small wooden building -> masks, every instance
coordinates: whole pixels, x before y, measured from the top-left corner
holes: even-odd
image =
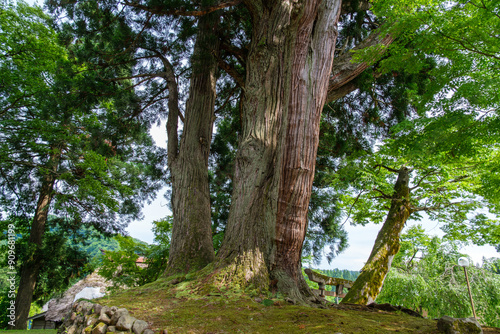
[[[29,319],[27,320],[31,322],[30,329],[55,329],[58,324],[56,322],[48,320],[47,321],[45,317],[47,312],[43,312],[43,313],[38,314],[28,318]]]

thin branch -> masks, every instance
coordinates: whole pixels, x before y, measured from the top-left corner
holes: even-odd
[[[412,212],[416,212],[423,211],[427,212],[436,211],[444,208],[458,205],[462,203],[463,202],[449,202],[451,203],[437,205],[435,206],[430,206],[416,207],[412,207]]]
[[[446,38],[457,43],[465,49],[465,50],[488,57],[490,57],[497,60],[500,60],[500,57],[489,51],[488,50],[484,51],[479,50],[473,43],[468,41],[469,40],[455,38],[445,34],[444,32],[438,30],[437,32],[445,38]],[[464,43],[467,42],[468,46]]]
[[[373,188],[372,190],[377,192],[381,194],[383,196],[376,197],[379,198],[388,199],[392,199],[392,197],[384,193],[384,192],[377,188]]]
[[[2,116],[7,113],[10,109],[15,108],[15,105],[21,100],[25,98],[33,96],[35,94],[31,94],[29,95],[24,95],[20,97],[9,105],[10,106],[5,107],[0,113],[0,116]]]
[[[163,77],[165,76],[161,74],[163,73],[150,73],[146,74],[141,74],[123,77],[119,77],[108,79],[106,80],[112,82],[118,81],[127,80],[138,78],[148,78]]]
[[[410,188],[410,192],[420,187],[420,185],[423,181],[425,179],[429,176],[436,173],[438,171],[435,169],[431,169],[424,175],[422,177],[417,183],[414,187]]]
[[[157,102],[165,99],[169,97],[164,97],[157,99],[155,98],[157,97],[164,92],[164,89],[153,96],[150,100],[145,106],[141,108],[141,111],[143,111],[150,106],[156,103]]]
[[[381,167],[391,172],[398,173],[401,171],[398,169],[394,169],[387,166],[380,164],[378,164],[373,167],[375,169],[379,167]]]
[[[214,112],[216,114],[221,110],[230,102],[232,97],[237,89],[237,87],[234,87],[231,91],[228,97],[224,103]]]
[[[463,175],[461,176],[460,176],[454,179],[449,181],[451,183],[459,182],[465,179],[470,177],[470,175]]]
[[[357,196],[355,199],[355,200],[351,206],[349,210],[348,214],[344,222],[343,224],[342,222],[342,227],[347,222],[350,217],[355,204],[356,204],[359,199],[364,192],[365,191],[361,191]]]

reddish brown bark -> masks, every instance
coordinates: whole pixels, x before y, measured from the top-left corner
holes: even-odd
[[[319,132],[319,119],[326,96],[326,90],[332,62],[336,35],[336,25],[340,9],[340,1],[279,1],[267,2],[251,1],[247,4],[253,16],[253,33],[247,65],[247,71],[243,104],[243,131],[235,166],[235,182],[230,215],[222,248],[218,255],[218,267],[224,276],[243,285],[252,284],[265,289],[272,278],[280,290],[294,299],[303,300],[303,296],[310,294],[300,273],[300,259],[307,223],[306,217],[311,190]]]
[[[217,266],[221,273],[220,281],[229,280],[243,286],[253,285],[260,289],[267,289],[269,285],[269,258],[273,252],[277,204],[277,182],[275,178],[278,155],[278,143],[282,120],[286,112],[288,96],[287,83],[290,79],[291,44],[287,37],[289,33],[292,7],[288,1],[268,3],[266,9],[262,1],[249,1],[247,5],[253,16],[253,29],[250,50],[247,60],[245,89],[242,101],[242,132],[237,155],[235,160],[234,185],[231,203],[231,208],[225,234],[225,238],[218,256]]]
[[[322,109],[325,102],[328,83],[337,35],[336,25],[340,12],[340,2],[327,2],[312,4],[309,1],[299,27],[292,69],[291,92],[288,111],[286,134],[282,148],[283,152],[278,199],[278,208],[276,224],[276,253],[275,260],[272,266],[274,276],[282,278],[278,282],[280,290],[285,290],[286,282],[285,276],[299,286],[305,285],[301,271],[301,255],[307,227],[307,213],[312,190],[316,160],[317,149],[319,141],[319,127]]]

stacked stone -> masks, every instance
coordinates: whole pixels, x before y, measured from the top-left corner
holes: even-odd
[[[71,310],[66,316],[62,325],[58,330],[58,334],[107,334],[105,333],[122,334],[130,333],[139,334],[155,334],[149,327],[147,322],[132,317],[126,309],[122,308],[103,306],[99,304],[94,304],[88,301],[81,301],[74,304]]]

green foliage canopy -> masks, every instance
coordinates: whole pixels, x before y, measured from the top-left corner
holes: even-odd
[[[50,167],[56,163],[54,199],[51,208],[52,215],[65,216],[68,223],[78,226],[84,222],[109,232],[122,229],[129,219],[139,218],[142,201],[153,197],[160,184],[157,180],[161,175],[161,152],[154,147],[152,140],[147,133],[147,124],[133,116],[132,110],[127,110],[124,101],[134,99],[133,94],[122,85],[111,85],[85,63],[80,62],[74,55],[79,49],[79,44],[60,45],[57,34],[50,28],[50,21],[40,8],[33,8],[21,2],[16,6],[2,2],[1,14],[0,75],[2,81],[0,97],[0,205],[8,215],[28,217],[32,215],[43,176],[53,172]]]

